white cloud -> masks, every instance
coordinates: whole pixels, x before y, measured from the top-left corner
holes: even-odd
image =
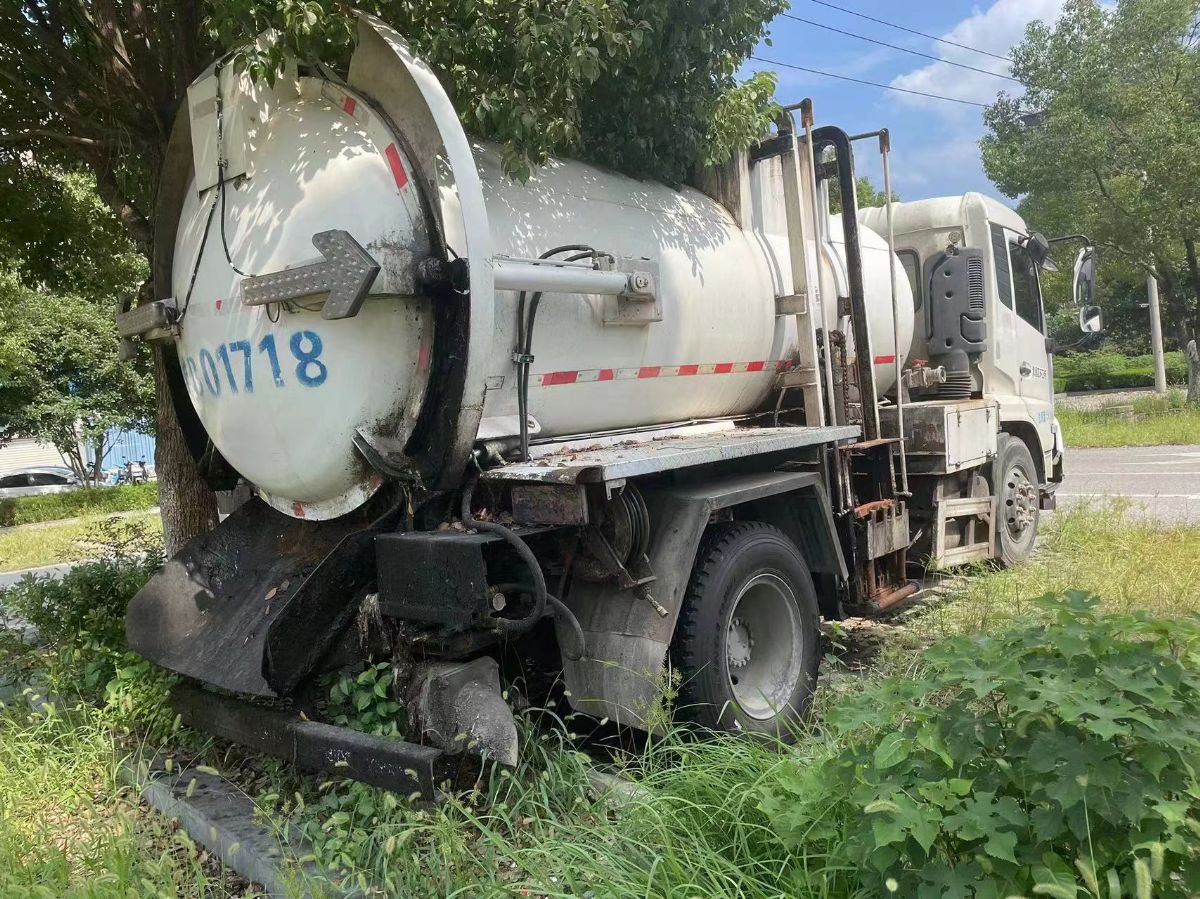
[[[931,143],[915,149],[906,149],[894,172],[895,191],[905,199],[917,199],[922,197],[942,195],[953,192],[945,185],[946,173],[954,173],[959,181],[967,173],[975,174],[980,165],[977,139],[971,135]]]
[[[1004,56],[1022,39],[1027,23],[1036,20],[1054,20],[1061,11],[1064,0],[997,0],[990,7],[961,21],[941,37],[954,42]],[[890,84],[894,87],[984,103],[991,103],[1002,89],[1010,93],[1021,93],[1020,84],[936,61],[895,77]],[[965,64],[994,73],[1008,74],[1008,64],[1002,60],[937,42],[934,50],[942,59]],[[901,93],[899,98],[902,103],[957,116],[973,108]]]
[[[899,103],[916,111],[922,119],[921,137],[913,147],[897,143],[895,176],[898,193],[909,199],[977,189],[989,190],[977,147],[983,130],[980,108],[905,94],[894,94]],[[1006,61],[933,41],[928,50],[944,60],[917,67],[892,79],[890,86],[982,103],[992,103],[1001,90],[1013,95],[1023,92],[1020,84],[950,65],[946,61],[958,62],[994,73],[1009,74]],[[995,0],[940,35],[948,40],[1005,57],[1022,38],[1027,24],[1035,20],[1054,21],[1061,12],[1065,0]]]

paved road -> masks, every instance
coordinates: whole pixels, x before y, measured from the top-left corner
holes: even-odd
[[[1073,503],[1102,500],[1107,497],[1118,496],[1128,498],[1137,513],[1174,522],[1186,521],[1200,525],[1200,445],[1084,449],[1068,447],[1065,479],[1057,494],[1063,509]]]
[[[27,574],[38,576],[56,577],[72,568],[75,563],[65,563],[45,567],[0,573],[0,591],[14,584]]]

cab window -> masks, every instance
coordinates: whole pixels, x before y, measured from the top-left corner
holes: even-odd
[[[1042,331],[1042,320],[1041,299],[1037,265],[1024,247],[1014,244],[1009,244],[1011,263],[1014,307],[1018,315],[1037,330]]]
[[[920,271],[921,267],[918,253],[911,249],[896,250],[910,284],[914,300],[914,309],[921,310],[923,303],[923,291],[921,287]]]

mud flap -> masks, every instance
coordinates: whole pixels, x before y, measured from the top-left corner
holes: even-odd
[[[183,675],[238,693],[270,697],[286,695],[310,672],[350,620],[365,589],[374,576],[373,537],[395,514],[378,515],[385,499],[330,522],[305,521],[279,513],[255,497],[238,508],[214,530],[191,541],[163,567],[131,601],[125,626],[130,647],[145,658]]]

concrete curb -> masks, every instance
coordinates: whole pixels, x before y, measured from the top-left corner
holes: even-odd
[[[138,791],[148,805],[163,816],[176,821],[191,838],[219,858],[226,866],[252,882],[260,884],[273,899],[360,899],[360,891],[346,891],[337,886],[312,862],[302,863],[298,860],[312,853],[308,844],[297,837],[285,838],[256,815],[255,805],[244,793],[223,777],[193,769],[177,770],[169,775],[157,758],[152,763],[129,761],[121,768],[121,780]]]

